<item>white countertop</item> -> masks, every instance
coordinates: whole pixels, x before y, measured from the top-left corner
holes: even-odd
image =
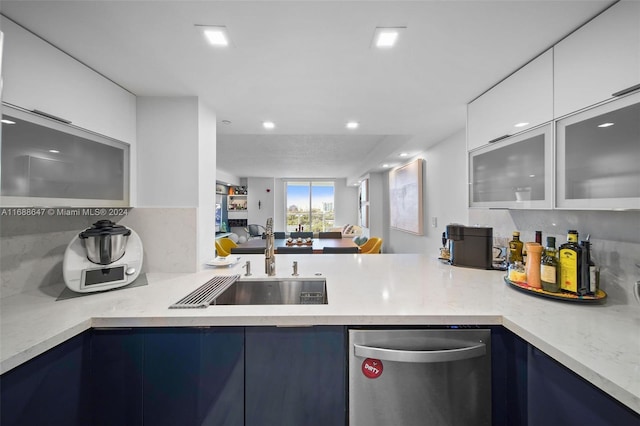
[[[65,288],[62,284],[2,299],[0,306],[0,373],[5,372],[91,327],[237,326],[300,325],[502,325],[532,344],[640,414],[640,307],[630,305],[616,305],[609,301],[594,305],[571,303],[540,298],[512,289],[503,282],[504,272],[480,270],[448,266],[426,255],[366,255],[326,254],[322,255],[277,255],[277,277],[291,277],[293,260],[298,260],[300,278],[311,277],[320,272],[327,280],[328,305],[211,306],[204,309],[167,309],[171,305],[215,275],[243,274],[242,263],[251,259],[253,278],[264,277],[264,257],[259,255],[241,255],[242,261],[232,267],[212,268],[193,274],[147,274],[149,285],[122,289],[65,300],[55,301]]]

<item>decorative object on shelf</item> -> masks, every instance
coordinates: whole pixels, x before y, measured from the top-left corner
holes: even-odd
[[[423,235],[423,159],[419,158],[410,163],[395,169],[389,172],[390,219],[390,226],[395,229],[417,235]]]

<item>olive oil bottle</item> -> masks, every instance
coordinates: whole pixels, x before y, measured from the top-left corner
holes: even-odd
[[[544,253],[541,259],[541,283],[543,290],[551,292],[560,292],[560,287],[557,275],[557,260],[555,243],[556,245],[555,237],[547,237],[547,241]]]
[[[523,243],[520,239],[520,231],[513,231],[513,239],[509,242],[509,246],[508,263],[510,266],[516,262],[523,262]]]
[[[560,289],[580,295],[587,294],[587,289],[583,286],[582,263],[582,249],[578,243],[578,232],[575,230],[569,230],[567,236],[567,241],[560,246],[559,251],[560,283]]]

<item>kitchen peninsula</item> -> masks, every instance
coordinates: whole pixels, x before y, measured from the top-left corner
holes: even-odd
[[[371,256],[359,255],[277,255],[277,278],[291,277],[293,261],[297,261],[300,277],[314,277],[320,274],[327,280],[328,305],[211,306],[205,309],[167,309],[170,305],[216,275],[243,274],[242,266],[248,259],[252,264],[253,279],[263,277],[263,255],[242,255],[239,263],[227,268],[212,268],[190,274],[147,274],[149,285],[56,301],[64,286],[32,291],[2,299],[1,365],[3,374],[8,373],[48,350],[92,328],[174,328],[284,327],[319,328],[310,326],[352,326],[361,327],[472,326],[503,327],[577,374],[629,408],[632,415],[640,413],[640,372],[637,367],[640,356],[640,311],[637,306],[608,303],[583,305],[536,298],[507,287],[502,280],[503,272],[461,268],[443,264],[429,256],[413,254]]]

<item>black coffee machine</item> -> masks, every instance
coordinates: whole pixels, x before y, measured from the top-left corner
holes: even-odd
[[[493,251],[493,228],[487,227],[469,227],[458,224],[451,224],[446,226],[446,235],[451,245],[450,251],[451,255],[450,263],[455,266],[461,266],[482,269],[493,269],[492,263]]]

